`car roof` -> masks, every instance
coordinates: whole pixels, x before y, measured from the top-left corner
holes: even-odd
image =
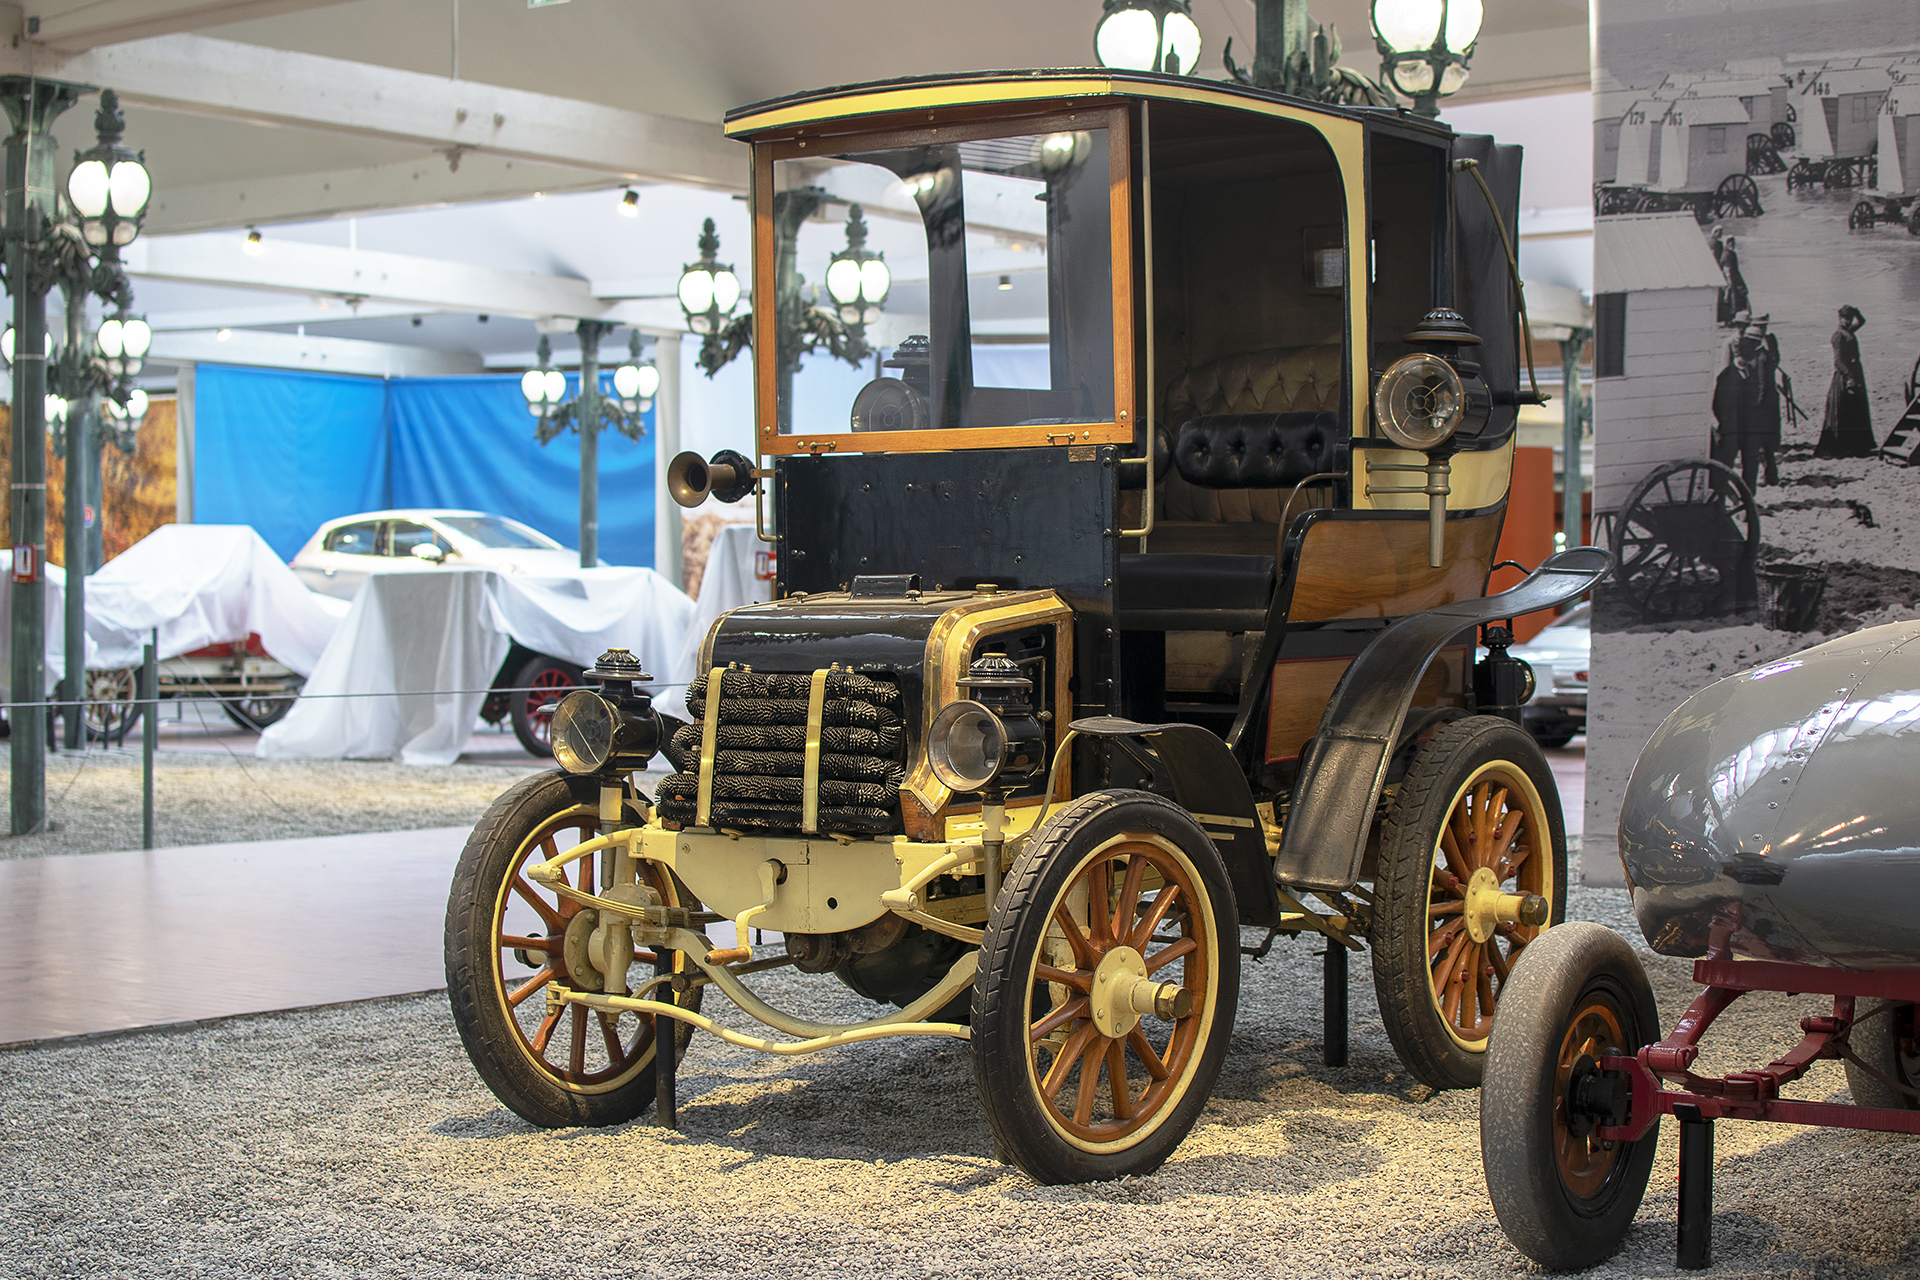
[[[329,530],[337,526],[387,519],[408,519],[415,520],[454,516],[465,517],[490,517],[506,520],[511,518],[483,511],[468,509],[411,508],[407,509],[390,509],[358,513],[331,519],[319,526],[322,531]]]

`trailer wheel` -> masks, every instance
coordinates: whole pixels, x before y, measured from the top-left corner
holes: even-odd
[[[1907,225],[1910,235],[1920,236],[1920,204],[1916,204],[1907,219]]]
[[[1848,225],[1850,230],[1870,229],[1875,226],[1877,219],[1877,211],[1870,201],[1860,200],[1854,205],[1849,214]]]
[[[1550,1270],[1584,1270],[1619,1250],[1643,1199],[1657,1147],[1657,1128],[1633,1142],[1601,1141],[1592,1132],[1626,1103],[1616,1090],[1626,1082],[1597,1073],[1597,1060],[1610,1049],[1632,1054],[1658,1036],[1657,1011],[1644,969],[1623,938],[1599,925],[1579,921],[1549,931],[1516,966],[1489,1049],[1481,1098],[1481,1148],[1490,1201],[1505,1233],[1518,1250]]]
[[[1920,1110],[1920,1097],[1901,1091],[1895,1084],[1911,1089],[1920,1088],[1920,1032],[1913,1004],[1878,1000],[1861,1002],[1862,1012],[1856,1017],[1849,1035],[1849,1047],[1865,1066],[1849,1060],[1843,1064],[1855,1104],[1863,1107],[1890,1110]],[[1868,1073],[1867,1067],[1888,1079],[1884,1080]]]
[[[973,991],[971,1044],[976,1087],[998,1146],[1035,1180],[1047,1184],[1100,1181],[1150,1173],[1162,1164],[1193,1126],[1218,1074],[1234,1021],[1239,983],[1239,920],[1226,867],[1212,842],[1189,814],[1166,800],[1144,792],[1109,790],[1082,797],[1051,818],[1016,859],[988,922]]]
[[[487,809],[461,854],[450,893],[445,930],[445,958],[449,1000],[456,1027],[477,1073],[501,1102],[530,1123],[551,1128],[622,1123],[642,1113],[654,1098],[655,1017],[630,1013],[611,1014],[574,1005],[547,1014],[543,989],[556,979],[578,989],[603,990],[606,978],[583,957],[596,913],[525,877],[527,863],[547,859],[599,833],[598,780],[553,770],[530,776],[507,790]],[[642,863],[642,878],[669,905],[680,905],[675,881],[653,864]],[[579,888],[594,888],[598,854],[575,863]],[[658,976],[672,971],[648,951],[636,951],[634,962]],[[698,1008],[700,987],[676,998],[664,990],[649,997]],[[692,1027],[676,1022],[678,1051],[683,1056]],[[685,954],[674,952],[672,969],[690,967]]]
[[[1566,852],[1562,815],[1550,767],[1530,735],[1503,718],[1476,715],[1443,726],[1417,754],[1383,827],[1372,935],[1375,984],[1384,1025],[1401,1060],[1416,1077],[1434,1088],[1472,1087],[1480,1082],[1488,1038],[1512,964],[1547,925],[1564,919]],[[1545,924],[1515,921],[1511,895],[1535,895],[1544,900]]]
[[[291,709],[305,683],[304,679],[296,678],[271,691],[220,699],[223,711],[236,726],[244,730],[259,731],[283,719]]]
[[[1757,185],[1752,177],[1744,173],[1737,173],[1728,176],[1722,180],[1715,192],[1714,205],[1719,216],[1760,217],[1764,212],[1761,204]]]
[[[550,714],[542,714],[540,709],[581,684],[583,673],[578,666],[543,655],[534,655],[513,678],[513,687],[521,692],[510,693],[510,719],[515,736],[525,750],[538,757],[551,757]]]
[[[138,722],[142,709],[139,703],[139,668],[88,670],[85,676],[85,690],[82,722],[89,740],[122,743],[126,733]]]

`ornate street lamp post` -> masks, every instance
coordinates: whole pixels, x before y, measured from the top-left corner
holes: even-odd
[[[565,375],[551,367],[551,341],[543,334],[538,347],[538,367],[523,374],[522,390],[530,411],[537,417],[536,437],[543,446],[569,426],[579,433],[581,448],[579,538],[580,564],[585,569],[598,565],[598,439],[601,429],[611,426],[636,442],[645,435],[642,417],[650,397],[628,396],[619,388],[623,379],[616,373],[616,398],[610,399],[600,392],[598,346],[603,337],[617,326],[608,322],[582,319],[575,325],[580,345],[580,386],[573,400],[565,400]],[[636,394],[644,378],[637,367],[631,376]],[[657,389],[657,370],[651,388]]]
[[[867,228],[859,205],[850,206],[846,248],[832,255],[827,272],[827,306],[811,299],[797,264],[799,228],[831,197],[820,187],[806,187],[775,193],[772,212],[776,240],[775,321],[777,396],[781,432],[790,424],[792,380],[806,355],[820,349],[857,367],[873,354],[865,339],[865,326],[878,319],[892,282],[882,254],[865,248]],[[712,219],[707,219],[699,243],[702,257],[684,270],[678,292],[689,329],[704,336],[698,362],[710,379],[753,342],[754,313],[733,314],[740,287],[730,268],[716,263],[719,243]]]

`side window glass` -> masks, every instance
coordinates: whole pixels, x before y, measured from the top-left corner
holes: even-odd
[[[387,554],[403,558],[411,556],[414,547],[418,545],[437,546],[443,553],[450,549],[444,539],[438,538],[432,530],[425,526],[409,522],[396,521],[389,524],[389,546]]]
[[[374,524],[359,524],[341,527],[329,533],[324,544],[324,549],[330,552],[353,555],[374,555],[377,550],[376,544],[378,526]]]

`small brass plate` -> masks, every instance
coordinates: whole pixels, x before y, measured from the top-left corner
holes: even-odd
[[[1068,447],[1068,461],[1071,463],[1096,461],[1097,447],[1092,445],[1073,445]]]

